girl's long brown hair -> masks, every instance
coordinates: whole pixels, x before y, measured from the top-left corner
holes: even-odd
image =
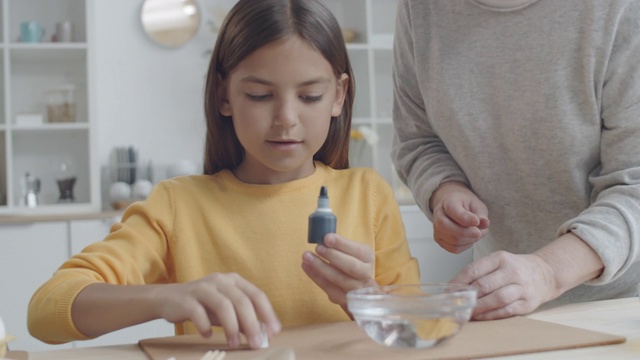
[[[209,66],[205,89],[205,110],[207,130],[204,160],[204,174],[213,174],[224,169],[233,169],[241,163],[244,157],[244,151],[236,135],[231,118],[220,114],[219,107],[223,95],[217,92],[225,86],[220,86],[219,81],[225,81],[230,72],[244,59],[256,50],[264,45],[290,35],[297,36],[311,45],[330,63],[337,79],[344,73],[349,77],[348,87],[341,115],[331,121],[327,138],[322,146],[314,156],[314,160],[320,161],[331,167],[338,169],[348,168],[348,153],[353,102],[355,95],[355,82],[348,55],[339,24],[331,12],[319,0],[240,0],[230,11],[220,29]]]

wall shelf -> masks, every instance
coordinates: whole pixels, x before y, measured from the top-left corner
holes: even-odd
[[[95,125],[91,118],[92,111],[89,96],[91,85],[90,75],[93,52],[87,25],[92,14],[93,0],[0,0],[1,39],[0,74],[0,214],[51,214],[100,210],[99,167],[95,158]],[[71,84],[75,88],[73,99],[76,119],[72,122],[52,122],[47,104],[47,91]],[[28,20],[38,22],[45,32],[40,43],[20,43],[21,23]],[[26,207],[24,181],[27,173],[40,179],[41,187],[38,206]],[[59,191],[56,179],[64,176],[75,176],[74,202],[59,202]],[[71,21],[73,42],[60,43],[51,41],[57,22]],[[43,123],[34,125],[17,122],[17,117],[24,114],[40,115]]]

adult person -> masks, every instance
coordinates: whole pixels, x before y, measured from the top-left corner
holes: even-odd
[[[434,223],[434,239],[446,250],[457,254],[473,246],[474,260],[451,281],[475,285],[479,290],[474,319],[494,319],[529,313],[541,305],[624,297],[637,295],[640,276],[640,43],[640,0],[430,0],[399,0],[394,49],[394,102],[393,119],[396,134],[392,152],[393,162],[421,208]]]

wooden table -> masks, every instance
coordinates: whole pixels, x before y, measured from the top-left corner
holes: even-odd
[[[551,309],[539,311],[530,315],[529,318],[619,335],[627,337],[627,341],[622,344],[529,354],[514,356],[502,357],[498,359],[640,359],[640,299],[636,298],[619,299],[567,305]],[[34,352],[29,353],[29,360],[55,360],[96,359],[147,360],[146,356],[135,343],[115,346]]]

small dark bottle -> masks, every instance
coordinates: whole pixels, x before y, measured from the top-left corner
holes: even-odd
[[[326,187],[322,185],[320,192],[317,209],[309,216],[308,242],[310,243],[323,244],[324,236],[329,233],[335,233],[337,220],[335,215],[332,212],[329,206],[329,200]]]

